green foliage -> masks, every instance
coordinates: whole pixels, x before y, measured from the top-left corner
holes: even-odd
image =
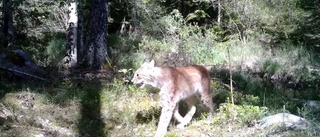
[[[278,50],[274,53],[278,56],[268,56],[263,60],[260,62],[262,63],[261,67],[261,71],[266,73],[280,75],[289,77],[293,77],[296,81],[297,82],[307,83],[311,84],[312,82],[317,80],[319,75],[314,68],[314,67],[319,65],[319,64],[316,59],[316,55],[303,47],[302,46],[298,47],[292,47],[288,46],[282,50]]]
[[[49,57],[47,58],[48,64],[53,64],[55,66],[61,61],[64,56],[66,51],[65,48],[66,43],[65,39],[54,39],[50,41],[48,47],[46,49],[46,55]]]
[[[164,29],[162,30],[166,33],[163,34],[173,35],[178,31],[181,29],[182,25],[186,24],[185,23],[184,19],[183,18],[183,17],[179,11],[180,10],[173,10],[170,14],[166,15],[159,19],[159,26]]]
[[[315,124],[315,122],[319,122],[320,119],[318,118],[317,117],[317,116],[319,112],[317,109],[315,109],[312,107],[305,105],[301,106],[303,107],[297,109],[298,114],[302,117],[308,119],[312,120],[312,124]]]
[[[224,51],[226,51],[226,44],[217,42],[216,39],[218,35],[213,29],[205,30],[204,29],[197,26],[189,25],[187,25],[183,27],[179,33],[180,35],[183,39],[181,45],[182,45],[182,49],[186,49],[186,54],[189,54],[191,59],[192,63],[199,64],[205,64],[214,65],[223,63],[225,57],[224,54],[220,54]]]
[[[171,132],[167,134],[166,133],[165,137],[177,137],[177,133],[173,132]]]
[[[244,94],[240,92],[234,92],[233,96],[234,98],[234,103],[240,105],[252,105],[259,106],[261,103],[261,101],[259,97],[257,96],[252,95]],[[231,97],[231,95],[229,91],[222,91],[224,92],[219,92],[217,96],[218,100],[221,102],[228,102]]]
[[[151,53],[163,52],[167,52],[170,51],[170,47],[169,45],[171,44],[169,44],[164,41],[159,40],[145,36],[142,40],[140,44],[139,45],[141,51],[149,51]]]
[[[195,10],[194,12],[189,14],[186,18],[186,21],[189,21],[193,19],[197,19],[209,17],[209,15],[203,10]]]
[[[274,74],[275,72],[279,70],[280,66],[277,62],[273,62],[272,60],[268,60],[266,61],[265,61],[262,67],[262,72]]]
[[[277,38],[286,39],[288,33],[292,32],[293,29],[297,28],[297,22],[301,21],[302,17],[301,15],[302,13],[301,9],[297,8],[297,0],[287,0],[269,1],[259,0],[257,1],[251,0],[247,1],[236,1],[228,2],[223,5],[225,9],[224,12],[226,19],[225,21],[229,23],[228,28],[235,33],[239,33],[243,31],[247,33],[246,35],[251,34],[255,31],[260,31],[260,28],[262,28],[263,33],[271,34]],[[255,12],[259,10],[261,12]]]
[[[244,106],[240,106],[237,108],[236,106],[236,111],[238,111],[238,113],[239,121],[242,122],[246,123],[250,123],[254,120],[258,120],[259,119],[267,114],[267,110],[269,110],[265,107],[263,107],[248,105],[242,105]]]
[[[44,66],[48,65],[48,56],[46,53],[49,51],[56,55],[49,55],[50,61],[54,60],[55,63],[57,58],[62,58],[60,54],[56,54],[53,50],[61,47],[60,44],[62,40],[61,37],[55,38],[57,33],[60,33],[66,30],[65,22],[65,18],[67,14],[65,4],[57,2],[41,1],[36,0],[28,1],[23,0],[21,1],[14,1],[14,25],[16,36],[16,46],[20,47],[29,52],[32,57],[38,65]],[[59,39],[56,43],[54,39],[55,39]],[[57,44],[58,47],[52,47]],[[46,48],[50,45],[49,49]]]
[[[250,105],[233,105],[230,103],[224,103],[226,104],[222,104],[219,108],[219,112],[215,118],[214,116],[214,122],[218,124],[219,124],[232,120],[234,120],[243,124],[247,124],[259,119],[267,114],[268,110],[266,107],[262,107]]]
[[[149,36],[144,36],[141,42],[140,49],[143,52],[154,53],[156,57],[159,56],[167,56],[168,52],[174,53],[178,53],[180,55],[188,55],[188,58],[183,58],[182,61],[185,62],[190,62],[196,64],[206,64],[213,65],[221,63],[224,61],[224,56],[219,53],[227,47],[225,46],[217,46],[220,44],[214,40],[219,36],[220,31],[216,32],[215,29],[211,29],[207,30],[197,25],[191,25],[186,23],[186,21],[178,10],[173,10],[170,14],[159,19],[160,25],[159,23],[160,28],[163,28],[164,35],[164,39],[160,40],[153,38]]]
[[[108,37],[109,55],[110,57],[113,61],[114,66],[118,69],[132,68],[136,68],[139,67],[140,63],[144,63],[143,62],[146,57],[146,54],[141,52],[137,52],[138,49],[140,44],[139,43],[139,38],[136,38],[134,34],[129,34],[129,35],[125,37],[123,36],[109,35]]]
[[[157,20],[159,18],[165,15],[165,9],[161,6],[159,5],[160,1],[150,0],[139,0],[135,1],[128,1],[127,4],[130,5],[128,11],[127,16],[129,16],[132,25],[137,28],[141,31],[146,34],[153,35],[154,37],[158,37],[162,35],[163,31]],[[118,6],[123,7],[123,3]]]

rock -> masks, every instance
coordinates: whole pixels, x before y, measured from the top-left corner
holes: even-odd
[[[45,72],[32,61],[28,54],[27,54],[22,50],[2,50],[4,51],[0,51],[0,69],[8,70],[6,71],[12,76],[13,76],[21,78],[33,78],[42,80],[46,80],[41,77],[45,75]]]
[[[21,93],[16,95],[16,98],[22,102],[20,104],[22,108],[29,109],[33,109],[35,105],[34,100],[35,102],[35,95],[33,93],[27,92],[23,92]]]
[[[310,122],[303,118],[292,114],[286,113],[281,113],[266,117],[258,121],[260,129],[261,128],[267,128],[273,126],[283,126],[284,128],[293,129],[303,129],[303,130],[308,128],[311,124]]]
[[[11,114],[11,110],[10,112],[1,102],[0,105],[0,125],[2,125],[2,123],[3,123],[7,120],[12,120],[14,117],[12,113]]]
[[[34,135],[34,137],[46,137],[42,134],[36,134],[38,135]]]
[[[311,109],[313,109],[317,111],[319,111],[320,109],[320,101],[308,100],[304,103],[305,106]]]

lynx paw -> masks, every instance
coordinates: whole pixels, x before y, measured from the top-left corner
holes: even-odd
[[[184,129],[187,124],[185,123],[181,123],[177,125],[177,128],[180,129]]]

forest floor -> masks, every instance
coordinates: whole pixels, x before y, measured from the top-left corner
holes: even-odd
[[[160,113],[160,108],[157,101],[158,97],[157,90],[152,88],[140,89],[130,83],[125,75],[116,75],[113,73],[86,73],[86,79],[79,78],[65,78],[59,82],[61,84],[52,84],[29,82],[24,81],[20,83],[8,83],[3,81],[1,85],[0,118],[0,137],[24,137],[28,136],[41,137],[87,136],[108,136],[112,137],[139,136],[153,136],[156,130],[158,120]],[[256,97],[249,96],[245,95],[235,94],[235,100],[242,98],[252,98],[247,100],[247,105],[239,103],[235,109],[231,109],[228,97],[223,98],[223,94],[229,91],[223,85],[218,82],[212,82],[215,94],[214,101],[216,105],[216,111],[212,118],[207,117],[204,107],[199,103],[197,106],[197,111],[195,116],[191,123],[184,129],[179,129],[175,126],[176,122],[173,120],[169,127],[168,137],[188,137],[199,136],[203,137],[254,136],[316,136],[320,134],[312,125],[303,130],[298,130],[283,128],[281,125],[268,128],[263,128],[259,127],[257,121],[263,117],[280,112],[290,112],[284,108],[280,108],[274,109],[265,105],[253,105]],[[317,125],[318,116],[310,115],[311,111],[301,107],[299,115],[313,122],[313,125]],[[185,112],[184,107],[181,107],[181,114]],[[185,106],[182,102],[181,106]]]

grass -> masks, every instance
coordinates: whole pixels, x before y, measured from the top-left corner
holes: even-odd
[[[0,130],[3,136],[26,136],[26,131],[28,136],[42,135],[63,136],[146,136],[153,136],[156,130],[160,109],[157,101],[158,97],[157,92],[149,92],[154,89],[139,89],[121,79],[115,79],[110,82],[104,83],[99,81],[89,82],[82,87],[73,86],[69,82],[65,82],[57,87],[53,88],[43,87],[43,91],[35,90],[38,85],[32,85],[28,88],[15,88],[17,89],[6,88],[13,91],[8,92],[1,98],[1,111],[6,110],[12,114],[7,116],[7,120],[0,119]],[[229,95],[222,95],[230,92],[222,86],[213,82],[213,86],[218,89],[221,102],[214,117],[210,120],[204,115],[193,119],[191,123],[183,130],[178,129],[174,126],[174,122],[170,125],[167,137],[198,136],[256,136],[258,132],[262,136],[269,134],[302,135],[315,135],[314,130],[302,131],[290,131],[285,130],[280,132],[258,130],[249,125],[253,124],[256,120],[268,114],[276,112],[276,109],[270,106],[277,105],[265,103],[264,107],[260,103],[262,99],[257,96],[236,92],[235,96],[236,104],[232,110],[232,106],[228,101]],[[272,96],[268,96],[263,100],[280,99],[276,102],[281,102],[280,97]],[[200,105],[197,113],[204,111]],[[311,116],[310,113],[304,113],[304,117]],[[310,111],[300,109],[301,113]]]

